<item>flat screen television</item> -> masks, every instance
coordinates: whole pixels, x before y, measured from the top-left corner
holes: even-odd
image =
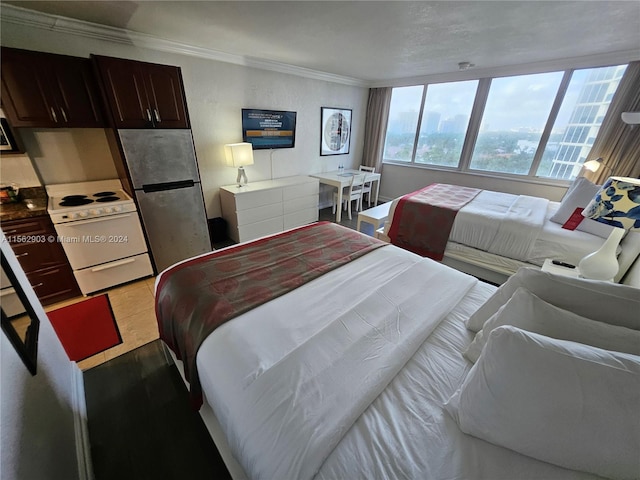
[[[253,109],[242,109],[242,119],[243,141],[253,144],[253,150],[260,149],[268,149],[291,148],[295,147],[296,112]]]

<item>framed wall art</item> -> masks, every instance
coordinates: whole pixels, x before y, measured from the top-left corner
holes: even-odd
[[[348,154],[350,149],[350,139],[352,110],[339,108],[321,107],[321,137],[320,156]]]

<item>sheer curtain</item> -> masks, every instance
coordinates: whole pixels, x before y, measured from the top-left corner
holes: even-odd
[[[604,161],[600,169],[596,172],[587,172],[586,177],[597,184],[602,184],[608,177],[613,175],[631,177],[640,177],[640,125],[628,125],[621,120],[621,112],[640,111],[640,60],[629,64],[613,98],[594,144],[586,160],[587,161],[602,157]]]
[[[382,167],[382,160],[386,131],[392,92],[392,87],[370,88],[368,101],[366,118],[362,164],[367,166],[374,167],[376,172],[380,172]]]

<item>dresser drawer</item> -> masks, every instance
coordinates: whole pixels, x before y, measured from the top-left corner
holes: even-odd
[[[318,221],[318,211],[317,204],[314,208],[310,208],[302,210],[292,213],[284,215],[284,229],[287,229],[312,223]]]
[[[283,217],[281,217],[238,227],[238,232],[239,236],[238,241],[242,242],[255,239],[264,236],[284,231],[283,230]]]
[[[312,208],[318,209],[318,198],[317,194],[314,196],[308,196],[302,197],[287,201],[283,205],[283,210],[284,214],[287,214],[302,210],[306,210]]]
[[[283,200],[288,201],[286,200],[312,195],[317,195],[319,191],[319,182],[315,181],[316,182],[308,182],[296,185],[287,186],[283,188]]]
[[[240,211],[248,209],[251,209],[265,205],[273,204],[282,202],[282,189],[276,189],[272,189],[261,191],[242,193],[235,195],[235,199],[236,211]]]
[[[283,214],[283,204],[281,203],[266,205],[246,210],[241,210],[236,212],[238,226],[245,225],[282,216]]]

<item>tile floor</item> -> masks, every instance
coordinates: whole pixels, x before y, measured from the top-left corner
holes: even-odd
[[[116,346],[79,362],[78,365],[83,371],[105,362],[159,338],[158,328],[155,315],[153,290],[156,277],[150,277],[96,293],[95,296],[105,293],[108,294],[112,308],[123,342]],[[76,303],[95,295],[90,295],[86,297],[79,297],[54,304],[45,307],[45,311],[54,310],[58,308]]]

